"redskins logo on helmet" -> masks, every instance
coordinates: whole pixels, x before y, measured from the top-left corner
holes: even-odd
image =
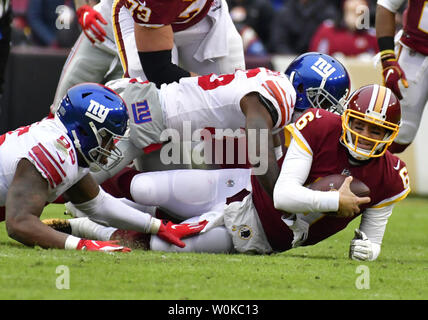
[[[342,124],[343,132],[341,141],[348,149],[351,155],[358,160],[365,160],[382,156],[398,134],[401,118],[400,102],[390,89],[379,85],[369,85],[356,90],[345,104],[346,109],[342,116]],[[382,128],[379,132],[385,132],[382,138],[379,139],[364,135],[352,128],[352,121],[359,120],[370,125],[368,126],[374,130]]]

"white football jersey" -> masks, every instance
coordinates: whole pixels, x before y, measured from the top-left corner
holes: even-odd
[[[162,84],[160,91],[162,110],[164,114],[166,127],[178,130],[184,121],[191,121],[192,128],[205,128],[209,127],[227,129],[245,128],[246,119],[240,108],[240,101],[247,93],[258,92],[273,105],[276,118],[273,129],[279,129],[288,124],[291,120],[296,99],[296,91],[285,74],[264,68],[257,68],[248,70],[238,70],[232,74],[217,75],[213,74],[197,77],[189,77],[180,79],[179,83]]]
[[[267,102],[271,107],[270,113],[274,121],[273,131],[278,130],[290,123],[294,109],[296,98],[296,92],[285,74],[262,68],[247,70],[239,70],[234,73],[221,75],[212,74],[203,76],[182,78],[178,83],[163,84],[160,89],[156,89],[155,84],[136,78],[124,78],[115,80],[105,84],[122,96],[127,106],[130,117],[130,139],[137,148],[144,149],[150,145],[162,142],[160,138],[165,129],[174,129],[183,140],[187,140],[186,132],[192,133],[197,130],[207,128],[238,130],[246,126],[246,118],[241,109],[240,102],[245,95],[252,92],[258,92]]]
[[[77,153],[71,141],[63,129],[61,129],[54,119],[46,119],[28,126],[22,127],[4,134],[0,138],[0,206],[4,206],[6,201],[7,192],[15,174],[16,168],[19,161],[24,158],[30,161],[45,179],[47,180],[49,189],[48,202],[52,202],[59,196],[87,174],[89,173],[89,169],[79,167],[77,161]]]

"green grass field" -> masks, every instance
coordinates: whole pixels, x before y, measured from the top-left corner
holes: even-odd
[[[398,204],[388,224],[381,255],[376,262],[356,262],[348,259],[348,246],[359,221],[355,221],[340,233],[313,247],[295,249],[284,253],[267,256],[194,254],[161,253],[135,250],[130,253],[107,253],[54,250],[46,250],[39,248],[28,248],[8,238],[4,223],[0,223],[0,299],[119,299],[182,300],[268,300],[303,299],[418,299],[428,299],[428,199],[410,198]],[[41,218],[62,217],[63,207],[59,205],[49,205]],[[359,285],[363,276],[366,280],[362,289]],[[362,274],[359,268],[365,268]]]

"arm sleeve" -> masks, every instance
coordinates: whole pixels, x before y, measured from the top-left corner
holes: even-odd
[[[293,139],[288,150],[282,166],[280,174],[274,189],[274,202],[275,208],[292,213],[309,212],[322,212],[337,211],[339,206],[339,192],[335,191],[331,192],[325,192],[312,190],[303,186],[309,174],[312,163],[312,155],[298,145],[295,139]]]
[[[164,51],[146,52],[138,52],[140,59],[141,64],[145,74],[148,80],[155,83],[158,88],[164,83],[171,83],[175,81],[179,81],[182,77],[190,77],[191,73],[181,68],[177,65],[171,62],[171,50],[162,50]]]
[[[84,203],[74,205],[77,209],[83,212],[92,220],[103,225],[126,230],[133,230],[145,233],[156,233],[158,230],[160,225],[160,221],[149,214],[140,211],[128,205],[119,199],[112,196],[104,191],[100,188],[99,194],[93,199]]]
[[[360,226],[360,230],[363,231],[371,242],[380,246],[381,245],[384,234],[388,220],[392,212],[394,205],[392,204],[386,207],[376,208],[369,208],[364,211],[362,215]]]
[[[404,2],[406,0],[378,0],[377,3],[377,4],[382,6],[383,7],[394,13],[396,13]]]

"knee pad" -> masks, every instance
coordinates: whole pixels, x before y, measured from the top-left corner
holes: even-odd
[[[167,202],[169,195],[168,184],[164,180],[168,178],[161,173],[163,172],[155,173],[142,173],[134,176],[131,182],[130,189],[130,194],[133,200],[139,204],[159,206]]]

